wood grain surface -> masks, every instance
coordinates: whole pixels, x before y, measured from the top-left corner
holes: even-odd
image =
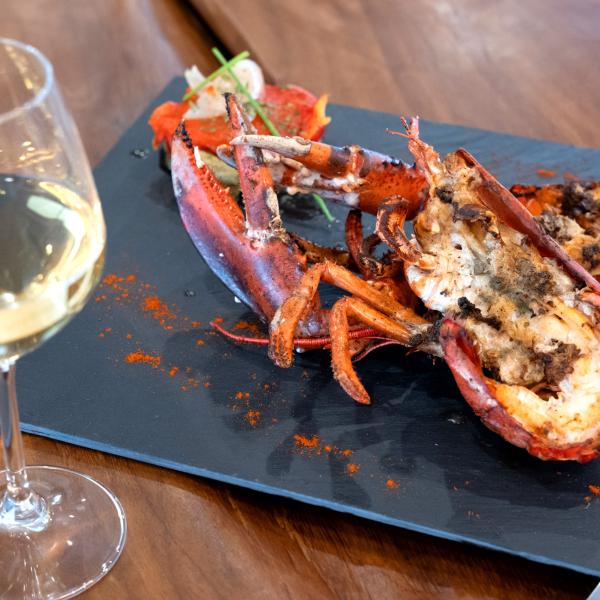
[[[208,72],[215,66],[209,51],[218,34],[220,46],[232,52],[249,47],[277,81],[301,83],[314,91],[329,90],[334,101],[390,111],[417,112],[424,117],[590,145],[600,145],[598,67],[598,3],[551,1],[371,2],[367,0],[290,1],[194,0],[213,32],[195,17],[188,5],[172,0],[103,0],[99,2],[74,2],[70,0],[3,0],[0,34],[37,45],[51,59],[92,161],[96,162],[166,83],[192,62]],[[585,598],[596,583],[592,578],[461,544],[444,541],[52,441],[26,435],[26,446],[29,463],[62,465],[88,473],[111,487],[124,503],[130,526],[125,552],[113,571],[85,595],[89,598],[273,598],[473,598]]]
[[[231,52],[249,49],[275,81],[298,83],[317,93],[329,92],[334,102],[402,114],[418,115],[428,119],[595,147],[600,147],[600,62],[594,59],[600,52],[600,2],[596,0],[382,0],[252,0],[191,0]]]

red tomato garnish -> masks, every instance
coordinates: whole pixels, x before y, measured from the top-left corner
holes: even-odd
[[[299,136],[309,139],[318,140],[323,135],[325,127],[331,119],[325,115],[327,96],[322,96],[318,99],[311,93],[298,86],[292,85],[284,87],[266,85],[262,96],[258,100],[263,106],[268,117],[283,136]],[[186,128],[194,144],[202,149],[214,153],[219,145],[226,143],[232,138],[226,117],[224,115],[210,118],[186,120]],[[188,103],[166,102],[155,109],[148,121],[154,132],[153,145],[156,148],[164,142],[169,152],[173,134],[188,108]],[[266,134],[270,133],[261,118],[257,115],[253,122],[259,133]]]

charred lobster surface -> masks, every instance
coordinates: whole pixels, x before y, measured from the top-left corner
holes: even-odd
[[[409,147],[416,161],[412,167],[386,156],[355,147],[337,148],[305,140],[256,135],[232,95],[227,101],[233,133],[231,144],[220,149],[220,155],[239,168],[246,214],[198,158],[182,124],[173,141],[173,183],[184,224],[200,253],[217,276],[241,299],[270,324],[269,355],[280,366],[291,366],[294,347],[331,347],[334,376],[352,398],[366,404],[370,400],[351,362],[381,344],[396,343],[445,358],[463,395],[485,424],[510,442],[543,459],[589,461],[600,453],[600,338],[598,281],[548,235],[526,208],[463,149],[448,155],[444,161],[418,137],[418,121],[406,127]],[[349,254],[337,253],[289,235],[282,226],[272,180],[278,184],[321,193],[353,207],[345,227]],[[350,292],[326,311],[320,307],[317,288],[322,280]],[[363,240],[359,209],[377,214],[376,232]],[[404,233],[405,220],[413,219],[414,238],[408,240]],[[379,243],[387,244],[388,253],[376,259],[372,250]]]

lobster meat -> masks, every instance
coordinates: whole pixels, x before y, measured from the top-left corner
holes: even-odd
[[[232,95],[226,99],[233,139],[218,151],[223,160],[235,163],[240,173],[245,213],[203,164],[182,122],[172,141],[172,180],[184,225],[209,267],[243,301],[270,325],[269,354],[278,366],[291,366],[294,347],[331,347],[333,373],[346,392],[359,403],[371,402],[353,367],[351,360],[382,344],[395,343],[445,358],[464,397],[486,425],[508,441],[543,459],[590,461],[600,453],[600,283],[546,232],[531,213],[464,149],[450,154],[443,160],[418,136],[418,119],[406,124],[408,145],[416,163],[410,166],[387,156],[356,147],[339,148],[300,139],[258,135]],[[347,254],[334,252],[290,235],[283,227],[273,184],[315,191],[352,207],[346,225]],[[320,282],[331,283],[348,292],[328,310],[322,309],[317,291]],[[359,210],[377,214],[375,233],[363,239]],[[373,252],[376,244],[385,243],[389,251],[378,259]],[[404,232],[405,221],[413,220],[414,238],[408,239]]]
[[[596,278],[600,277],[600,182],[574,180],[562,185],[551,185],[543,187],[516,185],[511,188],[511,192],[535,215],[542,227],[564,247],[568,254],[577,260]]]

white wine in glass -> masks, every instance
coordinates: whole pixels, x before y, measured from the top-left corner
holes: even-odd
[[[62,328],[84,305],[101,275],[106,237],[103,216],[90,168],[75,126],[61,99],[50,62],[37,50],[19,42],[0,38],[0,429],[5,467],[0,476],[0,599],[67,599],[87,589],[107,573],[120,555],[125,541],[126,523],[122,507],[112,492],[91,478],[59,467],[25,466],[15,390],[15,363],[20,356],[34,349]]]

